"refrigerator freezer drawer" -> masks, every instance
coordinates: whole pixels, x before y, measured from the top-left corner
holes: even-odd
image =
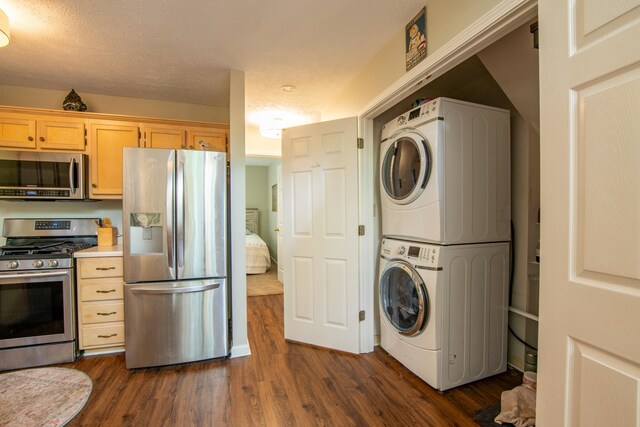
[[[227,279],[212,279],[175,282],[125,284],[125,335],[126,365],[129,369],[182,363],[227,356],[229,351]]]

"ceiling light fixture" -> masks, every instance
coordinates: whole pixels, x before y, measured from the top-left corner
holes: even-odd
[[[0,47],[3,47],[9,44],[10,38],[9,20],[5,12],[0,9]]]
[[[259,132],[263,137],[268,138],[277,139],[281,138],[282,133],[283,123],[282,119],[278,118],[274,118],[265,122],[259,126]]]

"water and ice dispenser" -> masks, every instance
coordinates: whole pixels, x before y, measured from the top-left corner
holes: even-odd
[[[164,228],[163,213],[130,213],[130,252],[132,255],[137,254],[162,254],[164,250],[163,245]]]

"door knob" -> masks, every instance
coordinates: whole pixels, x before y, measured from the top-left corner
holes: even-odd
[[[277,227],[273,229],[275,230],[274,231],[278,232],[281,230]]]

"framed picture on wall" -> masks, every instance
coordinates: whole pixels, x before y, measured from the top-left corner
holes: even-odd
[[[272,185],[272,212],[277,212],[277,184],[273,184],[275,185]]]
[[[423,7],[419,13],[406,25],[405,30],[406,60],[406,71],[410,70],[427,56],[426,31],[426,7]]]

